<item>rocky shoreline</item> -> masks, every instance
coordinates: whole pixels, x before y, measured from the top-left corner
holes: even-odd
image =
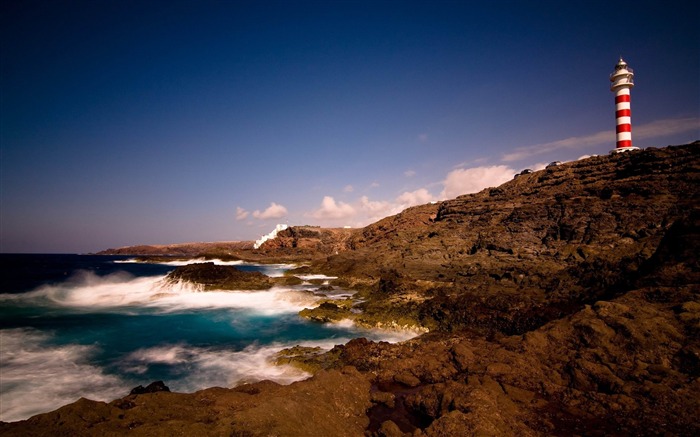
[[[38,415],[22,422],[0,424],[2,435],[148,435],[329,436],[610,435],[700,435],[700,268],[698,261],[700,242],[700,143],[590,158],[526,175],[495,188],[438,203],[414,207],[359,230],[331,230],[309,227],[290,227],[256,251],[248,246],[208,248],[190,256],[212,255],[252,261],[304,260],[307,266],[290,272],[288,277],[271,280],[208,264],[176,270],[170,280],[198,283],[205,289],[271,287],[277,281],[295,282],[296,274],[314,272],[336,277],[328,286],[358,290],[352,300],[326,300],[300,314],[319,323],[349,319],[366,326],[421,328],[429,332],[406,342],[394,344],[357,339],[326,352],[311,348],[290,348],[276,356],[278,364],[293,364],[315,374],[311,379],[284,386],[267,381],[230,388],[213,388],[189,394],[164,392],[133,394],[106,404],[83,399],[50,413]]]

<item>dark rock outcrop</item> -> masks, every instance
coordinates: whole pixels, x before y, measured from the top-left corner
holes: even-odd
[[[323,228],[312,226],[291,226],[286,229],[277,233],[276,237],[265,242],[258,251],[274,257],[278,257],[283,255],[290,256],[303,256],[308,259],[323,257],[331,255],[348,250],[349,248],[348,241],[360,230],[349,228]]]
[[[150,393],[163,392],[170,392],[169,386],[168,388],[163,381],[155,381],[147,385],[149,386],[144,387],[140,385],[134,388],[130,391],[130,395],[136,395]]]
[[[166,280],[172,282],[186,282],[194,284],[201,287],[205,290],[262,290],[272,288],[273,282],[268,276],[256,271],[254,272],[242,271],[234,266],[217,265],[212,262],[206,263],[196,263],[178,267],[167,275]]]

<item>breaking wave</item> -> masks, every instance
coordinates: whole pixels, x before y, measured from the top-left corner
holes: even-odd
[[[229,260],[197,258],[189,259],[183,259],[168,261],[161,260],[153,261],[146,261],[134,258],[122,260],[116,260],[115,263],[126,264],[156,264],[177,267],[194,264],[210,262],[216,265],[247,267],[252,267],[254,270],[259,271],[268,276],[273,277],[279,277],[283,276],[285,271],[291,269],[296,268],[297,264],[286,264],[282,263],[274,264],[256,264],[238,260]]]
[[[33,291],[21,294],[0,294],[0,302],[37,306],[55,306],[90,311],[96,310],[132,313],[136,309],[148,309],[166,312],[173,312],[197,309],[242,309],[265,314],[276,314],[297,312],[308,306],[313,306],[319,298],[301,289],[277,287],[264,291],[211,291],[201,292],[194,284],[165,282],[165,276],[135,277],[123,272],[102,276],[86,271],[82,271],[63,283],[42,286]]]
[[[267,379],[286,384],[305,378],[309,375],[295,367],[275,365],[271,360],[279,350],[297,345],[317,347],[327,350],[358,337],[393,342],[405,340],[418,334],[411,331],[361,329],[349,321],[338,324],[319,324],[306,321],[295,315],[304,308],[315,306],[322,297],[313,294],[317,286],[311,284],[287,287],[275,287],[265,291],[201,291],[193,284],[168,282],[165,275],[137,276],[121,271],[100,275],[90,270],[79,270],[67,279],[39,287],[27,292],[0,294],[0,421],[22,420],[39,413],[50,411],[83,397],[107,402],[127,395],[131,388],[162,379],[173,391],[190,392],[213,386],[231,387],[242,383]],[[254,266],[238,262],[229,263],[258,269],[271,276],[281,274],[293,265]],[[335,290],[327,297],[336,298],[352,295],[349,290]],[[324,280],[332,278],[316,275],[303,277],[306,280]]]

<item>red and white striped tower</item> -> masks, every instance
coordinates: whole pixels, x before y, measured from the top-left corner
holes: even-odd
[[[614,71],[610,76],[611,85],[610,90],[615,93],[616,117],[616,149],[612,150],[611,153],[623,152],[633,150],[638,150],[638,147],[632,147],[631,122],[630,90],[634,85],[634,74],[632,68],[631,70],[621,56],[615,67]]]

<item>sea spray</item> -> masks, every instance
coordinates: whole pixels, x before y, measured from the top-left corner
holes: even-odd
[[[277,235],[280,232],[287,229],[289,225],[283,224],[278,224],[269,234],[263,235],[260,239],[256,240],[254,245],[254,249],[259,249],[262,245],[264,243],[269,240],[274,239]]]
[[[105,373],[103,369],[88,362],[97,352],[97,346],[73,344],[61,345],[50,344],[54,336],[48,333],[26,328],[0,330],[2,341],[2,358],[0,365],[0,421],[12,421],[25,419],[35,414],[45,412],[84,397],[96,400],[107,401],[125,395],[125,382],[119,377]]]
[[[89,272],[81,272],[64,283],[42,286],[34,291],[21,294],[0,294],[0,302],[4,302],[27,306],[59,307],[89,310],[95,310],[131,313],[138,308],[150,308],[155,311],[172,312],[207,309],[244,309],[266,314],[295,313],[308,306],[313,306],[320,298],[303,290],[290,287],[275,287],[265,291],[210,291],[202,292],[196,284],[165,281],[165,276],[136,278],[125,273],[117,273],[101,277]]]
[[[239,260],[223,260],[216,258],[207,259],[203,258],[164,260],[159,258],[153,259],[144,259],[130,258],[125,260],[114,261],[123,264],[154,264],[166,266],[178,267],[200,263],[212,263],[216,265],[229,266],[235,266],[244,271],[259,271],[264,274],[271,277],[283,277],[286,271],[297,267],[296,264],[283,263],[271,264],[259,264],[247,262]]]

